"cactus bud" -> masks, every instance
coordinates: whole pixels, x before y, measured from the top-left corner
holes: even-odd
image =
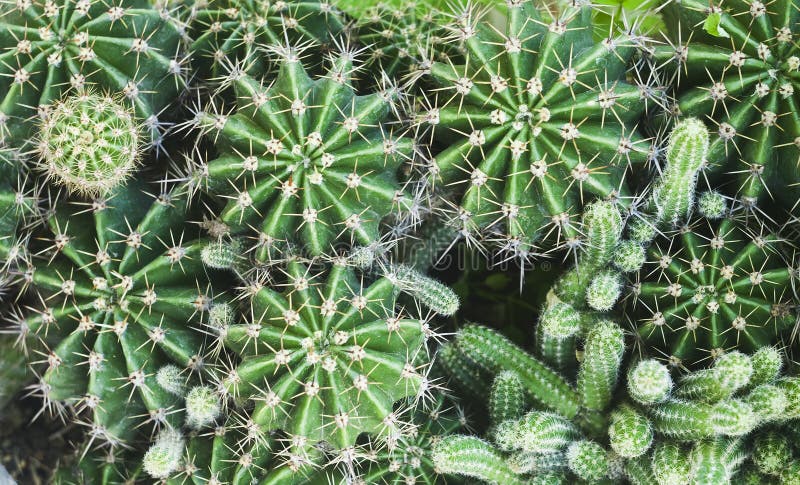
[[[649,359],[638,362],[628,373],[628,393],[636,402],[646,405],[650,405],[664,401],[672,391],[673,384],[672,379],[666,366],[653,359]]]
[[[629,273],[636,272],[642,267],[646,260],[646,253],[644,247],[636,241],[622,241],[614,253],[614,266],[622,272]]]
[[[221,412],[220,400],[215,390],[208,386],[198,386],[192,388],[187,394],[185,403],[186,415],[186,425],[193,429],[199,429],[212,423],[220,416]]]
[[[156,374],[156,381],[161,388],[174,395],[179,396],[183,396],[186,388],[186,379],[181,374],[181,369],[171,363],[160,368],[159,369]]]
[[[144,470],[151,476],[158,479],[166,479],[172,474],[180,468],[182,462],[184,443],[184,438],[180,432],[170,428],[166,428],[159,433],[154,444],[148,450],[144,456],[142,464]]]
[[[459,298],[452,289],[438,281],[423,274],[408,266],[400,265],[394,268],[394,274],[389,276],[394,282],[398,289],[412,296],[421,304],[442,316],[450,316],[456,313],[460,305]]]
[[[653,441],[653,430],[650,421],[644,416],[637,412],[631,407],[623,405],[612,414],[608,431],[610,446],[619,455],[626,458],[635,458],[644,454],[650,447]]]
[[[652,462],[652,468],[654,477],[659,485],[684,485],[688,484],[691,478],[692,471],[690,462],[687,458],[687,454],[679,444],[667,441],[656,444],[653,451]]]
[[[593,309],[599,311],[607,311],[611,310],[621,294],[621,281],[620,277],[616,272],[607,270],[601,272],[594,277],[586,291],[586,303]]]
[[[708,191],[701,194],[698,201],[698,212],[704,217],[711,220],[723,218],[728,210],[726,198],[721,194],[715,191]]]

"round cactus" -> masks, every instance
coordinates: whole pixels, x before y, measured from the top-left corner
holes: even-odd
[[[586,290],[586,304],[591,308],[598,311],[608,311],[612,309],[619,298],[622,290],[622,283],[619,274],[611,270],[607,270],[597,274],[591,281]]]
[[[701,194],[698,200],[697,208],[700,215],[710,220],[719,219],[725,216],[728,210],[727,202],[724,196],[718,192],[712,191],[708,191]]]
[[[286,271],[287,282],[283,293],[267,287],[260,288],[250,299],[249,322],[230,326],[225,337],[225,345],[242,357],[242,361],[224,380],[229,392],[236,396],[251,397],[256,406],[251,419],[266,430],[278,429],[313,443],[324,441],[337,448],[352,447],[361,432],[394,432],[399,423],[393,405],[400,398],[416,395],[426,390],[425,365],[417,362],[425,357],[425,335],[422,321],[407,318],[395,310],[395,292],[391,280],[383,278],[369,285],[358,280],[352,268],[336,263],[327,275],[314,274],[301,262],[291,261]]]
[[[204,79],[213,79],[226,75],[235,68],[254,75],[261,75],[269,71],[270,66],[266,61],[269,57],[263,51],[273,49],[301,49],[310,45],[315,45],[323,49],[344,30],[344,19],[331,2],[290,0],[276,2],[268,0],[197,0],[189,9],[189,34],[192,40],[193,63]]]
[[[649,405],[664,401],[671,393],[673,386],[673,382],[667,367],[653,359],[649,359],[638,362],[628,373],[628,393],[631,398],[637,402],[645,405]]]
[[[106,195],[129,178],[138,165],[142,146],[140,125],[135,119],[133,109],[126,106],[118,96],[107,96],[85,91],[56,102],[41,124],[37,149],[40,158],[39,167],[56,184],[65,186],[69,192],[92,198]]]
[[[679,443],[668,441],[664,441],[655,445],[652,458],[652,470],[654,478],[659,485],[686,485],[690,482],[692,470],[690,461],[688,459],[688,454]]]
[[[636,241],[628,240],[620,243],[615,253],[613,263],[616,268],[625,273],[630,273],[638,271],[644,264],[646,260],[646,252],[644,247]]]
[[[160,113],[175,98],[184,83],[180,27],[167,13],[157,10],[146,0],[123,0],[113,3],[97,0],[79,2],[34,0],[17,2],[3,1],[3,14],[0,20],[0,52],[4,53],[0,68],[0,137],[9,136],[13,144],[21,144],[31,134],[31,122],[38,114],[45,118],[50,106],[68,90],[95,87],[108,92],[122,93],[125,101],[133,107],[137,118],[145,123],[145,135],[155,142],[159,141]]]
[[[752,234],[734,220],[709,221],[700,219],[675,235],[657,238],[648,255],[648,261],[638,274],[629,303],[629,317],[638,329],[639,334],[651,349],[686,365],[723,350],[738,349],[744,352],[753,352],[764,346],[779,342],[782,335],[794,324],[792,286],[792,272],[779,253],[779,239],[772,235]]]
[[[732,183],[726,190],[748,204],[753,204],[761,197],[776,197],[797,180],[797,167],[800,162],[800,119],[798,115],[797,94],[800,90],[797,73],[800,68],[800,25],[797,21],[797,6],[789,1],[773,5],[759,1],[734,3],[723,1],[688,0],[671,5],[675,38],[655,48],[656,62],[673,77],[677,102],[672,112],[682,115],[710,119],[713,134],[708,158],[712,172],[727,174]]]
[[[346,241],[366,246],[378,240],[380,223],[395,210],[406,209],[410,203],[396,178],[397,169],[412,153],[413,140],[397,135],[385,122],[398,92],[393,88],[372,95],[356,96],[348,78],[352,63],[345,57],[337,58],[326,76],[313,82],[295,57],[289,57],[282,62],[276,81],[269,88],[248,75],[238,76],[234,82],[237,99],[237,111],[231,115],[204,113],[199,118],[204,131],[215,143],[221,155],[206,166],[209,192],[229,199],[219,218],[238,233],[252,227],[260,231],[259,246],[255,256],[260,260],[268,259],[271,245],[277,241],[288,240],[304,244],[303,249],[316,256],[328,252],[336,241]]]
[[[609,442],[612,449],[621,456],[627,458],[634,458],[642,455],[647,452],[653,441],[653,429],[648,419],[644,416],[628,406],[623,406],[619,409],[615,410],[612,414],[608,430]]]
[[[753,440],[753,450],[751,458],[761,473],[768,475],[779,475],[786,465],[792,458],[792,447],[790,441],[785,437],[775,432],[761,433]]]
[[[580,207],[596,198],[615,198],[629,195],[623,177],[629,164],[645,161],[650,146],[635,130],[644,106],[639,88],[626,82],[626,65],[636,51],[636,40],[630,36],[612,37],[595,44],[592,40],[591,7],[567,8],[556,18],[544,20],[531,1],[508,2],[508,23],[502,32],[473,14],[459,15],[451,28],[465,48],[466,64],[434,63],[431,70],[434,81],[440,86],[426,111],[420,115],[419,125],[430,127],[434,138],[450,145],[435,157],[429,173],[435,182],[463,192],[454,218],[467,233],[491,226],[522,249],[546,239],[549,247],[558,246],[578,235]]]
[[[184,413],[176,412],[180,398],[160,386],[158,382],[172,379],[159,374],[159,369],[170,362],[190,375],[202,372],[205,352],[203,331],[199,328],[214,298],[213,289],[198,254],[208,242],[200,238],[196,226],[184,223],[188,217],[186,193],[180,187],[151,197],[145,184],[135,181],[90,204],[61,205],[49,220],[52,236],[34,261],[30,281],[37,293],[26,322],[29,329],[40,337],[51,350],[47,355],[48,370],[43,375],[41,388],[48,401],[65,401],[90,412],[92,432],[96,439],[114,444],[129,440],[143,421],[180,427]]]
[[[358,16],[355,26],[355,35],[359,42],[367,48],[367,57],[364,68],[367,73],[384,72],[388,77],[401,79],[408,84],[412,84],[423,75],[430,72],[432,61],[448,62],[458,52],[453,43],[447,41],[448,33],[442,25],[444,15],[426,1],[404,0],[396,4],[382,2],[372,6]]]
[[[208,386],[196,386],[189,390],[186,396],[185,401],[186,422],[189,427],[195,429],[199,429],[212,423],[221,415],[221,405],[219,397],[215,390]]]
[[[575,441],[568,446],[566,454],[570,471],[582,480],[593,481],[599,480],[607,475],[608,469],[607,452],[598,444],[593,441]]]

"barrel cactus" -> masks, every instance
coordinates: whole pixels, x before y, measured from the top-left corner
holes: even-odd
[[[355,26],[355,33],[359,42],[367,47],[365,67],[365,74],[374,76],[378,73],[383,73],[392,78],[398,78],[410,84],[429,72],[433,61],[447,62],[458,52],[452,43],[447,41],[448,33],[442,26],[443,14],[424,1],[405,0],[396,5],[382,2],[369,8],[358,19]]]
[[[353,269],[343,264],[336,264],[325,274],[314,272],[302,262],[292,260],[287,266],[283,291],[263,286],[249,298],[248,321],[231,325],[225,332],[225,345],[242,358],[241,363],[223,380],[230,394],[253,400],[255,406],[251,419],[264,430],[281,429],[293,438],[292,442],[312,444],[324,442],[338,450],[352,448],[361,432],[384,433],[395,432],[399,425],[399,416],[393,406],[398,399],[427,392],[425,334],[422,321],[408,318],[395,309],[396,290],[390,279],[382,278],[370,284],[358,278]]]
[[[673,364],[690,366],[703,359],[729,349],[737,349],[750,353],[781,340],[795,323],[795,303],[792,290],[793,272],[782,256],[779,238],[771,234],[751,232],[740,222],[727,218],[715,221],[703,219],[696,220],[675,234],[658,237],[648,252],[648,260],[633,281],[632,291],[627,300],[630,321],[654,357],[669,357]]]
[[[258,0],[201,0],[193,3],[190,9],[188,22],[194,63],[206,80],[224,76],[235,68],[259,75],[269,71],[270,65],[265,62],[269,57],[265,52],[270,49],[291,48],[301,49],[310,45],[324,46],[330,43],[343,31],[345,20],[332,3],[325,0],[282,1]]]
[[[142,149],[141,125],[136,122],[133,110],[127,107],[118,96],[102,95],[85,91],[56,102],[51,111],[41,124],[37,147],[39,166],[55,184],[65,186],[68,191],[91,197],[98,197],[106,194],[129,178],[139,162]]]
[[[50,350],[46,355],[47,369],[38,386],[47,402],[65,402],[89,413],[88,424],[96,443],[120,445],[135,437],[135,429],[145,423],[179,425],[183,414],[175,397],[157,384],[157,370],[166,363],[173,363],[188,374],[200,374],[204,366],[204,334],[200,327],[215,296],[199,254],[207,242],[198,238],[196,226],[187,224],[187,200],[181,188],[149,195],[150,189],[138,180],[90,203],[61,204],[48,221],[52,233],[25,276],[34,291],[26,322],[31,332],[39,336]]]
[[[4,0],[0,20],[0,50],[3,60],[0,64],[0,138],[6,137],[15,145],[23,144],[31,132],[33,118],[46,116],[49,106],[69,90],[94,87],[111,92],[122,93],[127,103],[134,108],[137,117],[146,123],[146,135],[153,141],[159,141],[163,120],[159,119],[163,109],[174,100],[183,87],[185,78],[182,53],[182,33],[178,23],[167,14],[152,7],[148,0],[127,0],[111,3],[95,0],[77,2],[63,1],[26,0],[17,2]]]
[[[712,135],[709,155],[710,169],[717,174],[727,174],[727,195],[735,195],[746,205],[756,204],[759,199],[778,197],[797,181],[797,172],[800,161],[800,121],[797,94],[800,90],[798,75],[800,67],[800,28],[797,5],[789,0],[775,3],[690,0],[671,5],[672,25],[680,24],[673,31],[675,38],[654,49],[656,62],[674,82],[676,101],[674,113],[710,119]]]
[[[410,200],[395,177],[399,166],[413,155],[413,141],[385,123],[398,94],[394,87],[372,95],[355,96],[349,77],[353,62],[346,56],[339,57],[326,75],[313,82],[295,56],[284,59],[276,80],[269,88],[246,74],[234,80],[238,109],[231,115],[208,113],[201,116],[202,130],[215,142],[220,156],[207,165],[207,190],[228,200],[219,218],[238,232],[254,226],[260,233],[256,257],[265,261],[274,242],[288,240],[303,245],[304,250],[314,255],[327,253],[335,242],[353,242],[366,246],[378,240],[380,223],[395,210],[406,209]]]
[[[464,44],[466,64],[434,63],[430,69],[438,89],[429,94],[429,106],[419,114],[420,127],[429,127],[434,140],[447,147],[435,155],[430,168],[431,179],[439,186],[464,193],[452,216],[464,233],[475,234],[490,225],[521,250],[530,250],[532,244],[549,239],[548,250],[578,236],[581,207],[595,198],[629,197],[624,175],[629,165],[647,160],[649,144],[637,131],[636,126],[645,104],[639,87],[626,81],[626,65],[637,50],[637,40],[629,36],[610,37],[598,43],[592,42],[591,7],[566,8],[558,17],[546,20],[529,1],[509,2],[507,28],[500,32],[474,15],[459,15],[451,28]]]

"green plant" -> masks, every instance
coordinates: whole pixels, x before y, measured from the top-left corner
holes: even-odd
[[[163,127],[162,110],[174,100],[185,84],[185,73],[181,29],[169,12],[156,10],[147,0],[122,0],[112,4],[96,0],[76,2],[35,0],[17,2],[5,0],[0,21],[0,49],[3,53],[3,60],[0,64],[0,140],[7,137],[14,146],[25,145],[30,138],[33,126],[32,120],[38,116],[46,118],[51,104],[61,99],[65,92],[93,86],[102,90],[122,94],[126,102],[133,108],[138,119],[145,124],[144,133],[150,141],[160,143]]]
[[[237,69],[253,75],[262,75],[270,71],[269,50],[296,50],[295,55],[300,55],[303,49],[313,46],[324,49],[338,37],[344,29],[345,20],[332,2],[315,0],[307,1],[290,0],[278,2],[266,0],[201,0],[193,2],[188,12],[189,35],[192,40],[191,47],[193,63],[202,75],[204,81],[214,80],[218,81]]]
[[[521,251],[530,251],[533,245],[546,239],[546,249],[565,244],[578,235],[578,217],[584,204],[596,198],[614,199],[629,196],[624,174],[628,166],[646,160],[649,144],[636,132],[636,122],[644,109],[639,88],[626,82],[626,65],[637,49],[636,38],[615,35],[595,44],[591,38],[591,7],[568,8],[556,18],[544,19],[531,2],[511,2],[508,9],[508,22],[504,31],[485,24],[474,11],[457,16],[455,25],[450,27],[466,50],[464,65],[433,63],[431,73],[439,88],[430,94],[429,107],[420,116],[419,124],[431,128],[434,138],[450,146],[435,155],[429,172],[434,183],[460,191],[452,218],[463,231],[473,234],[490,225]]]
[[[391,280],[382,278],[371,284],[359,279],[352,268],[336,263],[326,274],[315,273],[298,261],[288,263],[283,293],[267,287],[260,288],[248,297],[250,305],[247,322],[229,326],[224,335],[225,345],[242,358],[242,362],[223,379],[230,395],[251,398],[255,406],[251,419],[265,430],[279,429],[310,444],[324,441],[339,450],[352,447],[360,433],[392,433],[399,424],[393,405],[399,399],[427,392],[425,336],[423,321],[407,318],[395,308],[395,291]]]
[[[39,158],[39,169],[46,173],[50,180],[56,184],[65,186],[69,192],[89,197],[104,196],[129,178],[138,165],[142,149],[141,126],[135,119],[133,109],[125,106],[120,96],[100,95],[87,90],[55,102],[47,116],[41,123],[37,146]]]
[[[394,212],[409,210],[411,200],[395,177],[398,167],[412,156],[413,139],[397,134],[401,131],[385,124],[399,92],[394,88],[370,95],[356,96],[349,78],[352,67],[351,60],[345,54],[335,59],[332,67],[324,77],[312,81],[296,57],[283,58],[276,81],[269,86],[247,75],[238,76],[233,82],[237,98],[237,111],[232,115],[210,112],[199,115],[202,130],[216,145],[220,156],[209,162],[205,172],[208,178],[199,183],[228,202],[220,215],[220,220],[240,232],[252,227],[259,231],[259,245],[255,254],[260,261],[268,259],[271,247],[278,241],[288,240],[305,245],[304,249],[314,255],[330,252],[335,242],[345,241],[366,246],[378,241],[380,223]]]
[[[709,119],[714,136],[709,147],[709,168],[712,173],[727,175],[721,180],[714,183],[748,207],[770,198],[783,199],[783,194],[796,178],[797,167],[800,162],[800,121],[797,116],[796,94],[800,88],[796,72],[800,67],[799,34],[796,7],[792,2],[780,2],[774,5],[760,2],[708,2],[700,0],[690,0],[669,6],[667,10],[670,20],[672,38],[654,49],[655,62],[672,80],[676,102],[671,111],[682,116],[695,116]],[[786,197],[790,207],[795,198]]]
[[[206,244],[196,227],[184,224],[188,216],[186,192],[180,188],[148,194],[150,189],[138,180],[119,188],[106,197],[90,203],[60,204],[48,221],[52,236],[44,241],[25,277],[34,291],[31,296],[26,325],[50,350],[43,355],[47,367],[38,387],[47,404],[65,402],[86,413],[91,434],[96,442],[114,446],[124,444],[136,436],[136,428],[146,424],[180,426],[183,414],[177,407],[177,397],[158,386],[157,370],[168,362],[190,374],[198,374],[204,371],[205,339],[200,328],[216,296],[198,254]]]

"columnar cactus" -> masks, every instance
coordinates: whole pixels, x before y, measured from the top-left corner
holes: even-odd
[[[442,472],[462,475],[477,478],[493,485],[505,484],[512,485],[520,485],[527,483],[515,473],[496,450],[488,443],[474,436],[451,435],[443,438],[434,446],[433,455],[433,461],[436,467]]]
[[[0,71],[0,139],[7,137],[15,145],[23,145],[32,130],[31,120],[38,115],[46,117],[49,106],[69,90],[93,87],[109,92],[122,93],[126,103],[133,107],[138,118],[146,124],[145,134],[152,141],[159,142],[162,110],[172,102],[183,87],[185,77],[182,53],[182,32],[178,24],[168,13],[157,10],[146,0],[123,0],[113,3],[95,0],[77,2],[34,0],[17,2],[6,0],[2,3],[3,14],[0,18],[0,50],[3,54]]]
[[[678,24],[673,32],[674,38],[655,48],[656,62],[673,77],[677,102],[672,111],[681,115],[708,118],[713,124],[709,155],[710,169],[716,173],[727,174],[732,183],[726,190],[729,195],[735,195],[748,205],[756,204],[757,199],[776,197],[796,180],[797,165],[800,160],[800,120],[797,116],[797,93],[800,89],[797,73],[800,68],[800,25],[797,21],[797,10],[794,2],[781,2],[775,5],[758,2],[733,3],[721,1],[690,0],[671,6]]]
[[[567,8],[555,18],[544,20],[531,1],[509,2],[506,30],[496,30],[471,12],[457,17],[450,30],[465,49],[465,64],[434,63],[430,71],[439,87],[426,112],[420,114],[420,125],[431,127],[434,138],[450,145],[435,156],[430,171],[433,181],[463,192],[455,218],[469,233],[491,225],[504,236],[530,250],[530,245],[547,238],[549,249],[577,236],[580,207],[596,198],[615,198],[629,196],[624,176],[627,166],[646,160],[649,146],[635,129],[643,108],[640,89],[626,82],[626,65],[636,50],[636,39],[630,36],[610,37],[596,44],[591,39],[591,7]]]
[[[366,246],[378,240],[380,222],[396,210],[407,209],[410,202],[396,178],[398,167],[412,156],[413,141],[385,123],[398,93],[392,86],[377,94],[355,96],[349,77],[353,65],[346,55],[335,59],[333,66],[323,78],[312,81],[296,57],[290,54],[283,60],[276,81],[269,86],[247,75],[238,76],[233,82],[237,98],[237,109],[233,115],[206,113],[200,116],[203,131],[215,142],[220,155],[207,166],[207,183],[209,191],[228,200],[220,215],[220,220],[240,233],[251,226],[260,231],[257,259],[268,259],[271,244],[287,239],[305,245],[304,249],[314,255],[327,253],[336,241],[357,243]]]
[[[312,45],[324,48],[333,41],[344,30],[344,19],[332,3],[324,0],[292,0],[275,2],[268,0],[200,0],[191,5],[188,22],[194,64],[207,80],[226,76],[234,67],[254,75],[260,75],[269,71],[271,66],[265,61],[270,57],[264,52],[273,49],[303,48]]]
[[[208,242],[200,238],[196,226],[186,225],[187,197],[181,187],[149,195],[150,189],[137,180],[92,203],[62,204],[48,221],[52,235],[26,275],[34,291],[26,324],[51,350],[46,355],[47,368],[39,388],[47,401],[64,401],[89,412],[91,432],[97,442],[115,445],[129,441],[142,423],[181,425],[182,414],[177,397],[158,386],[157,371],[162,365],[172,363],[189,374],[202,374],[205,354],[204,333],[200,327],[215,296],[198,254]]]
[[[371,284],[358,280],[353,269],[336,263],[327,274],[316,274],[297,260],[287,266],[284,292],[264,286],[249,296],[248,321],[228,327],[224,335],[225,345],[241,357],[242,361],[223,381],[232,395],[251,398],[255,405],[252,420],[265,430],[281,429],[295,438],[315,443],[324,441],[339,449],[353,447],[360,432],[392,432],[400,425],[393,405],[398,399],[426,392],[425,335],[422,321],[407,318],[395,309],[395,292],[391,280],[383,278]]]
[[[71,192],[90,197],[104,196],[131,176],[139,162],[142,149],[141,126],[135,119],[134,110],[126,106],[119,96],[101,95],[86,90],[56,102],[41,124],[38,142],[39,167],[55,184],[64,186]]]
[[[730,348],[752,353],[763,346],[780,342],[782,336],[794,323],[794,302],[792,294],[792,272],[780,254],[780,240],[772,234],[752,234],[742,224],[730,219],[711,221],[700,219],[690,224],[678,234],[659,237],[648,252],[648,260],[638,274],[628,299],[629,318],[649,348],[670,358],[676,364],[690,365],[702,358]]]

